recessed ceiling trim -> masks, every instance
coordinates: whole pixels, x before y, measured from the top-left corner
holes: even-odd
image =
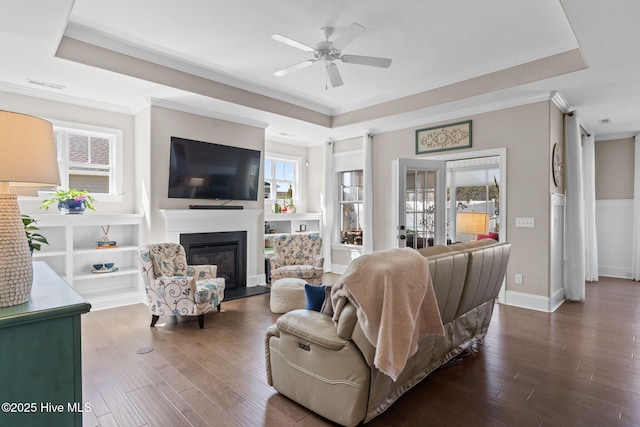
[[[576,40],[568,40],[548,47],[548,48],[536,50],[528,53],[512,57],[507,60],[482,68],[478,68],[467,72],[454,75],[449,78],[433,82],[406,92],[397,92],[393,94],[389,94],[370,99],[369,102],[350,105],[333,109],[331,115],[338,115],[358,110],[382,103],[418,94],[478,77],[528,63],[548,57],[564,53],[579,47]]]
[[[144,47],[132,43],[76,22],[70,21],[63,35],[68,37],[99,47],[173,69],[248,91],[280,100],[304,108],[327,115],[332,114],[332,108],[282,92],[270,89],[238,79],[219,71]]]

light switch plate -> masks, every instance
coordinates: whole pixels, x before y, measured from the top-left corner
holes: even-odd
[[[516,227],[520,227],[533,228],[535,227],[535,219],[532,217],[516,217],[516,224],[515,222]]]

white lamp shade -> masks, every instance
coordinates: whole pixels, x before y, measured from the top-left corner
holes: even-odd
[[[60,184],[56,151],[51,123],[35,117],[0,110],[0,307],[9,307],[27,302],[31,291],[33,275],[32,261],[28,243],[18,204],[16,194],[9,193],[10,189],[40,186],[54,186]]]
[[[0,111],[0,182],[8,183],[11,187],[27,186],[31,187],[38,186],[55,186],[60,185],[60,181],[55,144],[53,138],[53,129],[51,123],[45,120],[31,116],[10,112]]]
[[[478,235],[487,233],[489,224],[489,214],[476,212],[459,212],[456,216],[456,232],[462,234],[471,234]]]

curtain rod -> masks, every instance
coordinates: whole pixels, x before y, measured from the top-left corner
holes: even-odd
[[[579,125],[580,129],[589,137],[591,137],[591,133],[586,130],[582,125]],[[565,114],[569,116],[573,116],[574,112],[575,111],[571,111]]]

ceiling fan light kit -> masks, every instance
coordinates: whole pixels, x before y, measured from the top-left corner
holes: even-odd
[[[279,34],[273,34],[271,38],[282,43],[309,53],[313,53],[314,58],[306,60],[275,72],[274,75],[281,77],[312,65],[316,62],[320,61],[325,63],[327,76],[331,84],[331,86],[335,88],[343,85],[343,81],[337,66],[334,61],[340,60],[345,63],[378,67],[383,68],[388,68],[391,64],[392,60],[388,58],[382,58],[369,56],[355,55],[343,55],[342,50],[350,44],[367,29],[361,25],[356,23],[352,23],[343,31],[335,41],[329,40],[333,34],[335,27],[328,26],[322,28],[324,39],[316,44],[315,49],[309,46]]]

